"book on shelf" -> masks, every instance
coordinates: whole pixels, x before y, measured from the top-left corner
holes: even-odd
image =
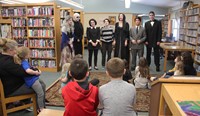
[[[12,26],[15,27],[25,27],[26,25],[26,19],[24,18],[13,18],[12,21]]]
[[[54,60],[41,60],[35,59],[31,59],[31,65],[37,67],[50,68],[55,68],[56,66],[56,61]]]
[[[31,49],[31,57],[34,58],[55,58],[55,50],[53,49]]]
[[[47,6],[43,7],[34,7],[28,8],[27,12],[28,11],[27,15],[28,13],[28,16],[50,16],[54,15],[54,11],[53,7],[50,7]]]
[[[65,9],[61,10],[60,11],[60,18],[64,18],[69,15],[70,15],[70,11],[69,13],[68,10],[63,10]]]
[[[29,36],[30,37],[54,37],[54,28],[49,28],[51,29],[30,29],[28,30]]]
[[[1,13],[3,17],[8,17],[19,16],[17,17],[21,16],[25,16],[26,15],[26,11],[25,7],[20,7],[16,8],[2,8]]]
[[[47,17],[45,18],[29,18],[28,21],[28,26],[32,27],[36,27],[49,26],[54,26],[54,22],[53,24],[54,20],[55,19]]]
[[[29,46],[32,47],[40,48],[44,47],[45,48],[54,48],[55,46],[55,40],[51,39],[30,39],[29,42]]]
[[[12,38],[11,35],[11,25],[7,24],[0,24],[0,38]]]

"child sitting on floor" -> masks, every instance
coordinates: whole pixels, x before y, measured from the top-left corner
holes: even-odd
[[[134,82],[135,84],[135,88],[149,88],[150,90],[150,79],[149,81],[150,77],[149,69],[146,59],[143,57],[142,56],[139,60],[139,63],[135,70],[135,78]]]
[[[128,61],[127,63],[126,59],[123,60],[125,64],[125,68],[126,70],[124,75],[123,73],[123,80],[129,83],[130,83],[129,80],[132,79],[132,74],[128,67]]]
[[[60,79],[61,83],[62,81],[61,86],[61,90],[69,81],[67,77],[69,68],[70,67],[70,63],[65,63],[62,67],[62,68]]]

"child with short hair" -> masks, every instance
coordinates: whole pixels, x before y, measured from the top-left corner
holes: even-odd
[[[182,61],[178,61],[177,63],[176,61],[175,68],[177,70],[174,71],[174,75],[178,75],[176,76],[180,75],[184,75],[184,65]]]
[[[150,73],[147,61],[144,57],[140,57],[138,66],[136,67],[135,72],[135,81],[134,79],[135,87],[138,88],[150,88],[148,89],[152,88],[150,86],[150,79],[149,81],[150,77]]]
[[[136,113],[133,108],[134,105],[136,100],[136,90],[134,86],[122,80],[122,77],[125,71],[125,65],[123,60],[119,58],[112,58],[107,62],[106,67],[106,74],[110,77],[111,81],[106,84],[102,85],[99,89],[99,94],[100,106],[103,108],[102,112],[102,116],[136,116]]]
[[[27,60],[30,56],[30,51],[28,47],[26,47],[22,46],[24,47],[20,47],[17,49],[17,53],[18,54],[14,55],[14,59],[15,63],[21,65],[24,69],[26,72],[27,73],[32,75],[34,76],[29,77],[25,77],[24,79],[27,86],[32,88],[35,92],[37,96],[37,104],[39,108],[38,111],[39,112],[44,109],[45,105],[45,90],[43,90],[41,83],[39,81],[39,76],[41,73],[41,71],[35,68],[31,67]]]
[[[71,62],[69,70],[69,75],[75,80],[70,82],[65,86],[63,87],[62,91],[62,95],[64,100],[65,108],[64,116],[97,116],[97,114],[96,110],[99,103],[98,96],[98,88],[89,83],[86,78],[88,77],[89,73],[88,69],[88,65],[86,61],[82,59],[78,58],[79,59],[75,59]]]

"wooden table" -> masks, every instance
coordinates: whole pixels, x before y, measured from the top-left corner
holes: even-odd
[[[39,113],[38,116],[63,116],[64,112],[64,111],[59,110],[47,109],[43,109],[42,112]]]
[[[184,116],[186,115],[179,105],[178,105],[177,101],[200,101],[200,84],[163,84],[162,87],[160,102],[159,112],[159,116],[167,115],[180,116]],[[164,107],[167,105],[169,107]],[[170,109],[167,109],[168,108]]]
[[[166,71],[166,67],[168,54],[169,51],[182,51],[180,52],[185,51],[191,51],[192,52],[192,56],[194,57],[195,49],[196,48],[194,48],[183,46],[176,45],[176,43],[161,43],[160,45],[161,49],[162,47],[165,52],[164,65],[164,71]]]

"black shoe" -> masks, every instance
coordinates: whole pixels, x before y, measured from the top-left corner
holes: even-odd
[[[156,68],[157,73],[158,72],[160,71],[160,67],[158,65]]]

